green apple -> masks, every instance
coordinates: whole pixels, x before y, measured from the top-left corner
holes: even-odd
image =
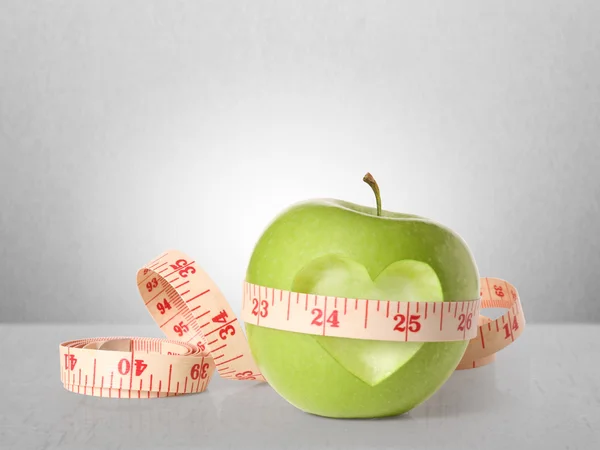
[[[382,210],[378,185],[369,173],[363,178],[375,190],[377,209],[340,200],[320,199],[301,202],[290,207],[273,220],[256,244],[247,269],[246,281],[263,286],[303,293],[342,297],[411,301],[459,301],[479,298],[479,274],[473,256],[464,241],[453,231],[427,218]],[[319,336],[280,330],[246,324],[247,336],[253,356],[262,373],[276,392],[300,410],[317,415],[338,418],[371,418],[403,414],[429,398],[452,374],[466,349],[468,341],[442,342],[395,342]]]

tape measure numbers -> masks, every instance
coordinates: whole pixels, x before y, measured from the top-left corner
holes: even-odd
[[[186,394],[205,391],[215,370],[225,379],[265,381],[251,355],[250,349],[240,323],[217,286],[191,257],[172,249],[151,261],[137,272],[137,285],[145,305],[167,339],[127,337],[95,338],[65,342],[60,345],[61,379],[67,390],[88,395],[125,398],[148,398]],[[469,340],[469,344],[457,369],[480,367],[493,361],[497,352],[511,343],[523,332],[525,321],[518,294],[514,286],[503,280],[495,278],[482,278],[480,298],[453,302],[401,302],[367,299],[352,299],[293,292],[244,283],[241,319],[254,325],[302,333],[363,339],[422,342]],[[480,314],[481,308],[505,308],[508,312],[494,320]]]
[[[163,339],[130,337],[114,337],[112,338],[95,338],[71,341],[61,344],[61,379],[65,388],[70,391],[93,396],[121,398],[148,398],[186,394],[205,391],[215,368],[212,358],[198,347],[190,344]]]

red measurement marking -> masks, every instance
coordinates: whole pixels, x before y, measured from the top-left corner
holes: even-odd
[[[324,337],[325,333],[325,329],[327,321],[326,322],[327,314],[326,308],[327,306],[327,297],[326,295],[323,309],[324,307],[323,316],[323,323],[322,334]],[[316,295],[315,297],[315,307],[316,305]]]
[[[416,305],[416,311],[418,314],[419,311],[419,307],[420,303],[417,302]]]
[[[355,310],[359,309],[358,308],[358,299],[355,299]]]
[[[335,297],[334,302],[334,308],[337,308],[337,297]]]
[[[457,309],[458,303],[455,303],[454,316],[455,319],[457,314]]]
[[[499,324],[497,319],[495,322],[496,325],[496,329],[498,333],[499,331]]]
[[[184,392],[187,392],[187,386],[188,378],[186,375],[185,379],[184,388]]]
[[[221,362],[220,363],[215,365],[215,366],[219,366],[226,363],[236,360],[242,357],[244,355],[242,354],[239,355],[229,360]]]
[[[162,289],[153,297],[144,304],[147,305],[151,302],[157,297],[161,295],[165,290],[163,286],[163,289]]]
[[[167,264],[169,263],[167,262],[165,262],[161,264],[153,268],[153,269],[151,270],[156,272],[157,270],[158,269],[162,267]]]
[[[513,323],[511,319],[510,310],[508,312],[508,327],[510,331],[511,341],[513,341],[514,343],[513,328]]]
[[[154,272],[159,268],[168,263],[165,262],[159,266],[153,269],[151,270],[153,271],[149,271],[148,275],[143,278],[138,284],[137,282],[138,287],[148,280],[150,278],[156,274]]]
[[[449,302],[448,302],[447,306],[448,304],[448,312],[452,311],[451,310],[451,304],[453,303]]]
[[[217,342],[219,340],[217,339],[214,340],[210,342],[208,342],[208,344],[209,346]]]
[[[428,309],[428,303],[425,303],[425,306],[424,319],[427,319]]]
[[[190,310],[190,312],[192,312],[200,308],[201,308],[202,305],[199,305]]]
[[[441,309],[440,322],[440,331],[442,330],[443,324],[443,311],[444,309],[442,305]],[[434,305],[435,307],[435,304]]]
[[[141,394],[143,381],[144,380],[140,379],[140,384],[138,392],[138,398],[141,398]]]
[[[290,312],[290,308],[291,292],[288,292],[288,301],[287,312],[287,316],[286,320],[288,320],[289,322]]]
[[[183,283],[175,287],[175,289],[178,289],[183,286],[189,283],[189,280],[188,280]]]
[[[165,280],[169,283],[171,284],[173,283],[179,279],[179,277],[177,277],[172,280],[167,280],[165,276]]]
[[[179,271],[186,269],[186,267],[192,266],[195,262],[194,260],[186,265],[179,267],[178,267],[174,270],[168,274],[163,277],[166,278],[170,276]],[[190,273],[191,275],[191,272]]]
[[[203,292],[197,295],[190,299],[186,300],[186,303],[188,303],[194,300],[199,297],[204,295],[210,292],[210,289],[208,289]]]
[[[209,322],[206,323],[200,326],[200,328],[203,328],[209,325],[211,323]]]
[[[131,357],[130,368],[131,366],[130,375],[129,395],[129,398],[131,398],[132,382],[134,370],[134,348],[132,348],[131,353]]]
[[[433,306],[433,313],[435,314],[436,307],[436,303],[434,301]]]
[[[479,330],[481,338],[481,344],[483,349],[485,349],[485,343],[483,330],[480,328]]]
[[[101,379],[101,397],[103,396],[104,384],[104,376],[102,376]]]
[[[194,334],[194,335],[189,338],[187,342],[190,342],[191,341],[202,332],[200,331],[198,331],[198,332]]]
[[[179,294],[182,298],[185,294],[186,295],[191,291],[189,290],[185,291],[184,293],[180,294]]]
[[[157,394],[157,398],[161,397],[160,396],[160,393],[162,389],[162,380],[159,380],[159,384]]]
[[[207,311],[199,316],[196,317],[196,319],[198,319],[210,313],[210,310]]]
[[[152,390],[153,375],[151,373],[150,376],[150,386],[148,392],[148,398],[150,398],[150,393]]]
[[[179,391],[179,382],[178,380],[176,387],[176,391],[175,395],[178,395]]]
[[[122,388],[123,380],[121,377],[120,382],[120,386],[118,392],[118,397],[121,398],[121,394]]]
[[[299,293],[297,293],[297,296],[296,303],[299,304]]]
[[[149,268],[156,264],[169,253],[167,252],[164,253],[155,259],[151,261],[150,262],[148,266]]]
[[[215,361],[225,356],[223,355],[225,354],[221,354],[221,355],[214,357],[213,360]]]
[[[169,371],[168,384],[167,393],[171,392],[170,391],[171,380],[172,370],[172,364],[170,364]]]
[[[217,332],[219,330],[224,327],[225,327],[230,324],[238,320],[236,319],[238,318],[234,318],[234,319],[216,328],[210,332],[206,334],[206,337],[213,333]]]
[[[491,322],[488,322],[488,330],[491,331]]]
[[[306,312],[308,305],[308,294],[306,294],[305,309]]]
[[[166,267],[156,273],[160,274],[159,275],[166,271],[167,269],[168,271],[168,267]]]
[[[282,289],[281,291],[280,289],[280,303],[282,301],[283,293]]]
[[[163,323],[163,324],[158,327],[161,328],[163,327],[170,322],[170,321],[178,316],[178,314],[176,314],[174,315]]]
[[[390,317],[389,316],[390,305],[390,301],[387,301],[386,312],[386,318]]]
[[[461,312],[464,312],[464,308],[465,304],[466,303],[462,302],[461,307]]]
[[[212,352],[215,352],[227,346],[227,344],[223,344],[223,345],[217,348],[213,349],[212,348]]]
[[[486,282],[488,293],[487,291],[488,297],[488,298],[491,297],[491,289],[489,285],[489,281],[486,277]]]
[[[86,373],[85,378],[84,394],[86,395],[87,393],[87,379],[88,377]]]
[[[112,390],[113,382],[114,372],[111,372],[111,378],[109,390],[109,398],[112,398]]]
[[[380,301],[377,301],[377,307],[376,309],[379,313],[380,309]]]
[[[96,376],[96,358],[94,358],[93,371],[92,388],[92,395],[94,395],[95,382]]]
[[[410,321],[410,312],[409,314],[410,308],[410,303],[407,303],[407,308],[406,315],[407,321]],[[408,334],[409,328],[408,323],[407,323],[405,331],[405,341],[408,341]]]
[[[348,314],[347,313],[347,298],[345,298],[344,301],[344,315]]]
[[[366,303],[365,315],[364,326],[365,330],[367,328],[368,314],[368,310],[369,302],[368,300],[364,303]]]
[[[154,273],[153,272],[149,272],[148,275],[147,275],[139,282],[137,284],[138,287],[148,280],[148,279],[154,275]]]
[[[401,303],[397,302],[397,313],[400,313],[400,304]]]

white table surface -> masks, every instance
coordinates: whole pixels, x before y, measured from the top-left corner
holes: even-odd
[[[222,380],[216,374],[207,392],[188,396],[147,400],[131,399],[104,399],[75,394],[65,390],[60,382],[58,344],[63,341],[78,338],[112,335],[161,336],[155,326],[99,325],[0,325],[0,449],[225,449],[435,449],[528,449],[537,446],[543,449],[600,449],[600,325],[528,325],[523,334],[513,345],[503,350],[492,365],[472,370],[455,372],[446,384],[425,403],[403,416],[376,420],[341,420],[316,417],[297,410],[280,397],[266,384]]]

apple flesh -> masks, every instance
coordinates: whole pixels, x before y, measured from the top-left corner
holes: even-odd
[[[298,292],[331,296],[406,301],[458,301],[478,298],[479,293],[479,273],[468,247],[458,235],[445,227],[428,219],[412,215],[383,211],[379,217],[375,209],[338,200],[320,199],[296,204],[279,215],[267,228],[256,244],[247,269],[246,280],[254,284]],[[468,341],[448,342],[394,342],[318,336],[245,324],[252,355],[269,384],[288,402],[305,412],[335,418],[371,418],[403,414],[429,398],[451,375],[465,351]],[[344,316],[339,314],[341,328]]]

